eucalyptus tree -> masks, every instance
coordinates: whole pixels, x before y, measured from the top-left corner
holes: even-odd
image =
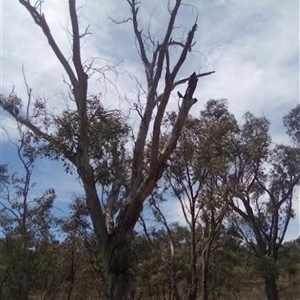
[[[3,235],[3,239],[1,239],[1,270],[6,270],[1,274],[0,297],[4,297],[18,299],[28,299],[30,291],[34,286],[32,278],[37,272],[36,267],[39,263],[33,253],[45,242],[53,241],[54,237],[51,231],[55,225],[55,219],[51,210],[54,200],[56,197],[54,189],[47,189],[40,195],[34,196],[36,183],[32,182],[32,176],[35,162],[39,154],[39,150],[32,133],[20,126],[18,127],[19,137],[19,142],[12,141],[8,135],[12,147],[15,147],[20,166],[17,172],[13,172],[11,165],[0,165],[0,229]]]
[[[189,282],[189,253],[190,237],[187,228],[181,226],[177,223],[173,223],[161,228],[155,226],[151,228],[148,227],[143,234],[138,234],[134,241],[135,261],[134,265],[135,271],[135,284],[137,287],[135,295],[136,299],[186,299]],[[157,218],[163,218],[163,215],[158,212]]]
[[[263,117],[256,117],[249,113],[245,114],[245,123],[241,126],[239,136],[235,144],[235,161],[228,178],[232,199],[230,205],[236,216],[236,225],[252,249],[256,256],[255,264],[259,273],[265,281],[266,294],[269,300],[278,299],[277,279],[279,274],[278,263],[279,250],[283,242],[290,220],[296,215],[293,206],[295,198],[295,190],[300,182],[300,147],[297,141],[299,126],[296,120],[299,120],[299,105],[284,118],[284,123],[290,136],[294,138],[295,144],[291,145],[280,144],[273,146],[269,134],[269,121]]]
[[[93,229],[91,227],[91,223],[89,219],[89,215],[85,201],[81,198],[77,197],[69,204],[69,215],[59,219],[59,224],[61,227],[61,231],[64,238],[59,247],[65,267],[65,279],[63,287],[66,292],[65,299],[71,299],[75,296],[81,299],[92,298],[103,299],[105,295],[105,284],[107,280],[105,274],[101,257],[100,257]]]
[[[200,112],[200,117],[193,117],[189,116],[182,133],[179,139],[177,147],[170,157],[169,162],[169,168],[165,171],[164,179],[171,190],[174,197],[179,200],[183,215],[190,231],[190,272],[189,293],[188,298],[192,300],[196,299],[199,288],[199,282],[201,277],[202,283],[202,299],[208,299],[210,288],[209,277],[210,269],[209,265],[212,252],[215,247],[219,232],[222,227],[222,223],[228,208],[228,189],[223,179],[227,174],[232,162],[232,144],[238,131],[237,123],[233,115],[228,112],[226,100],[211,100],[207,102],[204,110]],[[170,123],[174,122],[175,114],[170,114],[169,121]],[[200,277],[198,264],[202,263],[202,273]],[[201,254],[201,260],[199,260],[199,250]]]
[[[87,34],[87,30],[82,30],[79,25],[76,0],[69,0],[69,15],[71,24],[70,37],[72,52],[72,60],[68,60],[58,45],[49,27],[45,16],[42,12],[43,0],[37,0],[34,5],[30,0],[19,0],[20,4],[27,10],[36,24],[42,31],[50,46],[67,75],[70,94],[76,105],[75,114],[76,124],[72,123],[71,130],[67,138],[59,134],[64,122],[60,119],[69,120],[63,116],[51,118],[50,123],[57,129],[54,134],[44,129],[42,122],[33,122],[30,117],[17,115],[13,109],[9,109],[10,99],[1,99],[0,105],[9,112],[16,120],[29,128],[38,138],[43,140],[56,155],[62,157],[75,168],[83,184],[87,204],[100,249],[103,255],[106,268],[110,278],[107,295],[108,299],[129,299],[130,281],[130,245],[133,234],[133,229],[142,210],[144,202],[165,170],[168,159],[175,147],[190,109],[197,101],[193,96],[197,83],[197,79],[212,73],[194,74],[189,77],[178,80],[178,74],[185,61],[188,54],[193,50],[194,42],[194,35],[198,24],[193,24],[184,41],[178,42],[175,29],[179,25],[175,25],[176,18],[183,4],[181,0],[177,0],[168,6],[169,19],[162,39],[156,40],[153,34],[143,32],[139,23],[139,15],[140,3],[136,0],[126,0],[129,6],[133,31],[137,42],[138,50],[145,73],[147,85],[145,89],[145,104],[144,109],[137,109],[140,120],[138,132],[134,142],[133,154],[128,157],[123,155],[124,144],[127,126],[117,118],[107,116],[106,111],[98,112],[96,120],[90,119],[94,117],[89,112],[88,104],[89,92],[89,75],[81,57],[82,47],[82,38]],[[161,140],[161,126],[171,94],[175,87],[188,81],[188,87],[182,100],[174,123],[165,142]],[[121,129],[121,143],[117,137],[103,135],[100,127],[97,132],[92,132],[90,124],[94,122],[98,124],[109,124],[115,121]],[[144,161],[147,141],[151,140],[150,161],[147,166]],[[178,57],[172,55],[172,47],[181,47]],[[105,186],[103,197],[99,196],[97,189],[101,184]],[[109,168],[110,172],[110,182],[103,175]],[[107,145],[108,156],[101,150],[104,144]],[[97,165],[98,161],[104,161],[107,166]],[[130,162],[129,169],[125,167],[125,162]],[[92,153],[98,146],[100,151]]]
[[[294,145],[299,147],[300,143],[300,104],[294,108],[286,115],[284,116],[283,121],[285,126],[287,130],[287,133],[291,138],[294,143]]]

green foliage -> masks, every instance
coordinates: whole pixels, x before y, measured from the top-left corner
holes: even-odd
[[[177,148],[170,157],[168,170],[153,194],[150,203],[158,221],[164,225],[164,229],[146,228],[147,234],[135,234],[131,259],[134,299],[164,299],[173,296],[175,282],[180,299],[187,299],[191,284],[193,263],[196,269],[197,297],[203,292],[202,282],[203,278],[202,269],[207,262],[208,274],[207,279],[210,299],[246,298],[250,295],[256,299],[263,298],[264,288],[262,279],[275,279],[279,285],[279,295],[287,295],[286,289],[292,291],[299,277],[300,264],[299,239],[281,245],[290,219],[296,215],[293,209],[293,190],[300,182],[300,151],[298,145],[271,145],[269,133],[269,122],[264,118],[258,118],[249,113],[245,115],[244,124],[238,125],[233,115],[229,113],[226,100],[210,100],[198,118],[192,117],[188,118]],[[36,184],[30,181],[35,160],[41,153],[45,154],[58,149],[40,147],[40,142],[28,133],[22,133],[17,149],[24,172],[12,173],[7,165],[0,165],[0,229],[4,235],[0,242],[0,294],[3,299],[24,299],[24,294],[29,299],[105,299],[104,288],[109,281],[91,223],[85,201],[82,197],[75,197],[69,207],[69,216],[62,218],[55,217],[51,211],[56,197],[54,189],[45,190],[42,194],[29,197],[35,190]],[[92,142],[90,149],[93,164],[99,175],[98,181],[104,195],[116,172],[124,172],[124,187],[127,183],[127,162],[125,147],[128,132],[126,126],[118,115],[106,113],[95,96],[89,103],[90,130],[88,135]],[[189,227],[168,223],[162,212],[154,207],[167,197],[165,193],[170,187],[189,215],[186,219]],[[67,110],[59,119],[56,135],[65,149],[72,153],[76,150],[77,114]],[[291,136],[297,132],[295,121],[297,110],[293,110],[284,120]],[[98,143],[97,134],[105,136],[104,142]],[[123,161],[116,167],[116,155]],[[174,121],[172,113],[166,123]],[[60,232],[59,242],[54,232]],[[192,259],[192,250],[196,255],[196,260]],[[195,247],[193,247],[193,231],[195,239]],[[202,258],[208,253],[208,261]],[[191,221],[193,212],[194,228]]]
[[[275,277],[278,278],[279,272],[278,267],[278,263],[273,257],[266,255],[262,257],[254,257],[253,260],[253,264],[255,269],[262,278],[271,278]]]
[[[300,236],[298,239],[288,242],[284,243],[282,247],[279,252],[280,259],[279,261],[279,265],[283,272],[283,274],[288,276],[289,280],[297,278],[295,277],[300,274]]]
[[[97,183],[103,186],[108,186],[113,180],[117,173],[123,174],[125,182],[128,175],[127,163],[128,159],[125,149],[129,132],[129,128],[120,112],[116,110],[105,110],[100,101],[102,95],[94,95],[87,98],[87,110],[88,126],[86,130],[87,138],[89,142],[89,154],[90,162],[93,167]],[[69,163],[73,161],[79,148],[78,140],[79,136],[79,116],[77,110],[66,109],[59,115],[54,116],[51,126],[54,130],[53,135],[55,138],[55,143],[43,145],[40,150],[44,156],[53,159],[61,159],[67,172],[73,172],[73,166]]]
[[[283,120],[288,134],[295,143],[299,145],[300,143],[300,105],[298,105],[293,109],[285,116]]]

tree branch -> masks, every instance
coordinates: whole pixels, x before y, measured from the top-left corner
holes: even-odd
[[[83,91],[86,98],[87,88],[87,76],[83,69],[82,63],[81,60],[80,37],[78,21],[76,9],[76,0],[69,0],[69,8],[72,27],[73,42],[72,57],[73,61],[77,74],[79,82],[81,85],[81,91]],[[79,108],[80,106],[78,102]],[[73,87],[76,88],[76,86]]]
[[[157,164],[159,144],[160,133],[160,129],[163,118],[168,101],[169,101],[170,95],[172,91],[175,78],[179,70],[186,58],[188,50],[191,46],[192,42],[193,42],[194,34],[197,28],[197,24],[194,24],[188,35],[185,45],[179,58],[173,70],[169,76],[166,76],[165,85],[165,89],[162,97],[160,101],[157,113],[155,119],[153,127],[153,137],[152,142],[151,153],[150,166]],[[174,13],[174,9],[171,16],[171,20]],[[164,52],[167,53],[167,47]],[[161,48],[160,52],[163,50]],[[190,83],[189,85],[188,87],[190,87]]]
[[[34,21],[42,30],[48,41],[48,42],[57,58],[63,66],[65,70],[68,75],[71,82],[74,87],[77,86],[77,79],[72,69],[67,60],[59,48],[52,35],[49,27],[46,21],[44,14],[39,13],[37,9],[33,6],[31,4],[29,0],[19,0],[20,4],[24,6],[31,15]]]
[[[155,104],[157,88],[159,80],[161,76],[164,61],[167,47],[170,39],[174,24],[175,20],[181,1],[182,0],[177,0],[171,15],[166,34],[163,43],[159,47],[156,71],[153,79],[148,80],[149,76],[147,76],[148,86],[148,92],[146,106],[143,117],[141,121],[137,138],[135,145],[133,156],[132,170],[131,189],[131,198],[135,195],[138,188],[142,182],[142,163],[144,156],[144,151],[146,140],[153,111]],[[133,14],[137,14],[136,4],[136,0],[126,0],[131,6],[135,8]],[[152,62],[152,66],[154,69],[154,62]]]
[[[175,82],[173,85],[172,89],[173,89],[177,86],[181,84],[183,84],[189,80],[190,78],[191,77],[188,77],[184,78]],[[211,72],[201,73],[197,74],[196,77],[197,78],[208,76],[216,72],[214,71],[209,71]]]
[[[150,64],[146,54],[144,43],[141,36],[142,30],[139,30],[138,27],[138,22],[137,17],[139,9],[139,7],[137,7],[138,1],[134,0],[126,0],[129,4],[131,9],[132,15],[132,21],[134,32],[138,42],[140,53],[141,58],[143,62],[145,69],[148,82],[152,79],[151,77],[151,73],[149,69],[150,68]]]

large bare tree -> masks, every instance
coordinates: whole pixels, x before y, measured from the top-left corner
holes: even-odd
[[[129,299],[130,287],[130,242],[132,238],[133,229],[143,208],[143,203],[161,177],[166,167],[167,160],[175,147],[191,107],[198,101],[193,97],[198,78],[208,75],[214,72],[198,74],[194,73],[186,78],[178,80],[177,76],[194,44],[194,35],[197,28],[196,22],[188,33],[185,41],[176,42],[173,34],[176,17],[182,4],[181,0],[174,1],[173,8],[169,2],[169,19],[164,38],[160,41],[154,41],[151,36],[145,37],[139,26],[138,15],[140,2],[136,0],[126,0],[130,8],[131,16],[128,20],[132,23],[140,57],[145,71],[147,84],[145,108],[139,114],[141,118],[137,135],[135,139],[130,168],[131,172],[128,193],[121,193],[123,177],[115,172],[111,187],[104,206],[98,195],[95,174],[89,151],[92,142],[87,132],[89,127],[88,100],[88,83],[89,77],[84,67],[81,52],[81,40],[86,32],[80,30],[77,13],[76,0],[69,0],[69,13],[71,25],[72,60],[68,60],[59,47],[52,34],[41,8],[43,1],[39,0],[34,4],[28,0],[18,0],[21,5],[29,12],[33,20],[43,32],[51,48],[67,74],[71,96],[75,100],[78,119],[78,132],[75,151],[66,151],[58,137],[54,134],[50,134],[41,127],[32,122],[30,118],[18,115],[13,106],[18,99],[10,97],[6,99],[2,96],[0,104],[6,110],[19,122],[29,128],[37,137],[58,148],[61,153],[76,169],[83,184],[88,208],[99,245],[110,280],[108,286],[107,299]],[[175,87],[187,82],[188,86],[185,95],[182,100],[174,123],[166,140],[161,141],[161,126],[171,94]],[[173,46],[180,47],[180,56],[173,62],[169,53]],[[146,168],[144,163],[147,145],[151,145],[149,162]],[[146,46],[146,40],[151,40],[153,47],[151,54]],[[118,152],[114,151],[114,163],[118,164]],[[162,94],[158,93],[158,85],[164,85]],[[116,205],[121,202],[121,206]]]

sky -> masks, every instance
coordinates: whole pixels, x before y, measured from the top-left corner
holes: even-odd
[[[199,81],[195,95],[198,100],[192,112],[196,117],[208,99],[228,98],[229,109],[240,122],[244,114],[249,111],[258,116],[264,116],[271,120],[271,131],[273,142],[280,143],[288,143],[282,123],[282,117],[299,103],[299,2],[295,0],[209,0],[185,0],[178,15],[175,33],[177,38],[182,38],[189,30],[198,15],[198,29],[195,35],[196,44],[180,73],[179,78],[188,76],[194,72],[216,71],[216,73]],[[114,24],[109,18],[121,21],[131,15],[126,0],[87,0],[77,2],[84,5],[78,14],[82,31],[89,25],[89,34],[82,48],[83,58],[88,62],[91,57],[96,58],[94,66],[104,71],[109,66],[115,66],[118,73],[106,71],[106,81],[101,74],[94,74],[89,83],[89,93],[103,93],[103,104],[108,108],[118,108],[129,113],[135,101],[137,90],[133,76],[145,84],[144,72],[137,51],[131,24],[127,23],[119,25]],[[21,98],[25,106],[27,99],[22,70],[24,65],[27,83],[33,88],[33,96],[48,99],[48,107],[50,111],[58,112],[65,107],[64,97],[67,92],[67,87],[63,80],[66,75],[50,48],[40,29],[34,23],[25,8],[16,0],[0,0],[1,40],[1,94],[8,95],[13,88]],[[64,211],[71,198],[77,194],[82,194],[83,190],[76,178],[65,174],[61,164],[43,159],[36,163],[34,177],[40,190],[50,187],[55,187],[58,197],[57,206]],[[70,46],[67,31],[70,26],[70,20],[68,16],[68,1],[54,0],[45,0],[43,10],[54,37],[67,58],[71,55]],[[157,40],[165,34],[165,26],[168,19],[167,0],[141,0],[140,25],[146,32],[149,27]],[[8,141],[6,135],[1,133],[0,163],[8,163],[13,168],[17,170],[19,166],[14,148]],[[165,206],[169,221],[182,221],[179,202],[169,201]],[[16,124],[5,112],[1,112],[1,123],[9,132],[12,139],[17,140]],[[296,238],[300,235],[299,214],[299,200],[295,206],[298,217],[290,223],[286,239]],[[176,109],[177,101],[174,97],[167,109]],[[135,118],[131,115],[131,123],[135,125]],[[124,101],[124,95],[128,97],[129,101]],[[185,87],[178,87],[184,93]],[[299,190],[295,197],[299,199]]]

